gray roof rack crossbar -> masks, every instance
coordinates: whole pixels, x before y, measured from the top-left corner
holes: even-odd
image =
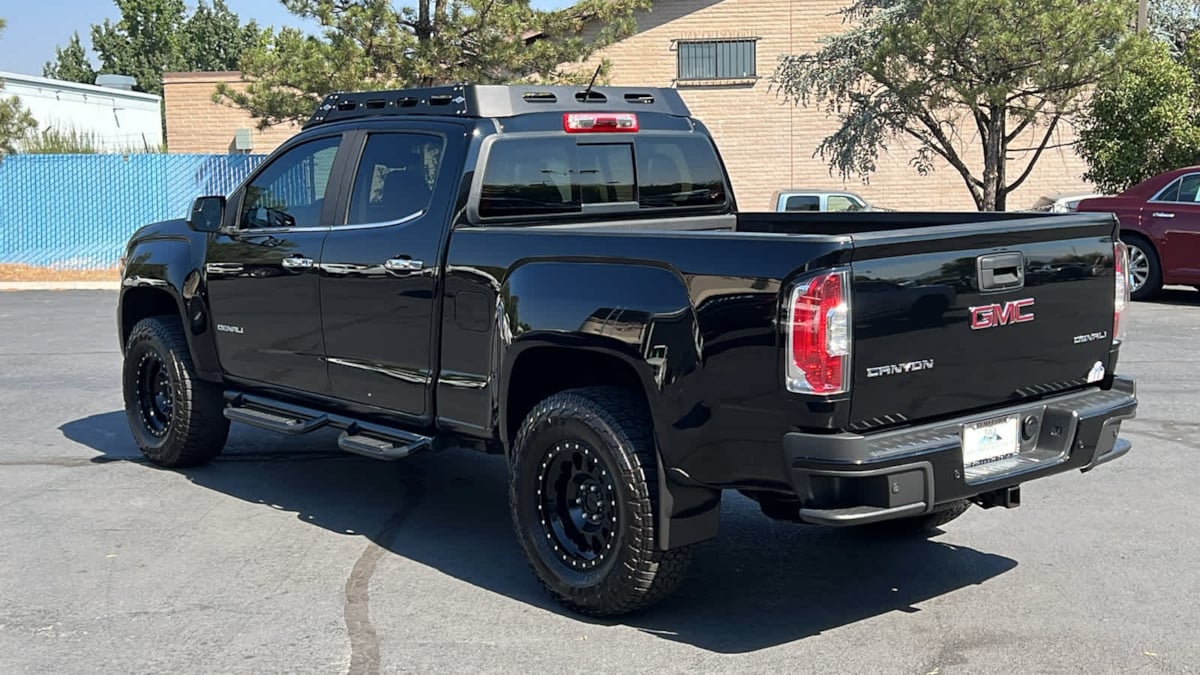
[[[583,87],[522,85],[478,85],[456,84],[435,87],[365,92],[340,92],[329,94],[316,109],[304,127],[362,117],[404,115],[431,115],[487,118],[511,116],[536,112],[580,112],[594,106],[607,112],[653,112],[685,117],[691,114],[676,90],[666,88],[597,86],[586,92]]]

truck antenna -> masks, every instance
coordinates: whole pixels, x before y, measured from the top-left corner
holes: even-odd
[[[603,64],[599,64],[596,69],[587,87],[584,92],[584,100],[585,102],[589,100],[591,91],[597,78],[601,71]]]

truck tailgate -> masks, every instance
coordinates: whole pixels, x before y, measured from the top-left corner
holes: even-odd
[[[1107,374],[1114,329],[1114,222],[1069,216],[858,233],[854,235],[851,308],[853,341],[850,429],[863,431],[994,406],[1085,386]]]

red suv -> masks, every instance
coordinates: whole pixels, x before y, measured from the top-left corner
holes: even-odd
[[[1200,165],[1169,171],[1149,179],[1116,196],[1088,199],[1080,202],[1077,212],[1112,212],[1118,217],[1121,227],[1121,239],[1129,245],[1132,298],[1136,300],[1148,299],[1158,293],[1164,284],[1180,284],[1200,287]]]

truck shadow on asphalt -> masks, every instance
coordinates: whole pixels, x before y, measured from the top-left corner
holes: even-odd
[[[1149,301],[1139,301],[1139,304],[1154,304],[1174,306],[1200,306],[1200,294],[1193,289],[1176,286],[1171,286],[1163,289],[1159,294]]]
[[[743,653],[780,645],[894,611],[919,612],[918,604],[987,581],[1012,569],[1018,564],[1009,558],[925,539],[879,539],[842,530],[777,523],[766,519],[748,499],[727,492],[723,508],[720,538],[698,545],[689,575],[672,597],[646,612],[596,624],[630,626],[660,637],[719,653]],[[340,534],[362,537],[392,554],[424,564],[472,585],[579,621],[546,597],[524,562],[508,516],[504,459],[463,450],[423,454],[395,463],[383,463],[334,451],[334,435],[319,432],[305,437],[282,437],[235,425],[224,455],[209,466],[179,471],[195,485],[259,506],[294,513],[301,521]],[[151,470],[129,437],[123,412],[110,412],[70,422],[59,428],[67,438],[101,452],[92,462],[136,462]],[[369,579],[352,578],[346,585],[365,588]],[[371,593],[404,593],[404,588],[375,589]]]

